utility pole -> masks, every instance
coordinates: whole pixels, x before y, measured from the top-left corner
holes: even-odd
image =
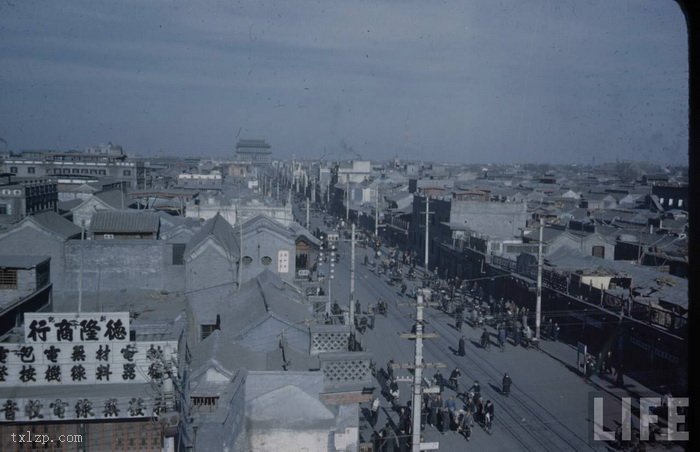
[[[280,186],[279,178],[277,179],[276,190],[277,192],[276,197],[279,202]]]
[[[309,199],[307,196],[306,201],[306,228],[309,229],[310,225],[310,208]]]
[[[536,336],[537,340],[540,340],[541,311],[541,303],[542,281],[543,252],[543,220],[540,216],[539,223],[540,226],[539,231],[538,256],[537,283],[536,315]]]
[[[403,339],[415,339],[415,352],[414,363],[410,364],[394,364],[393,367],[398,368],[413,369],[413,379],[412,404],[411,411],[413,427],[412,430],[412,452],[421,452],[421,418],[423,394],[423,369],[428,368],[443,368],[447,366],[443,363],[428,363],[424,362],[423,353],[423,339],[427,339],[438,338],[437,334],[423,332],[423,310],[425,306],[424,299],[424,291],[422,289],[418,291],[416,307],[416,333],[404,333],[399,336]],[[406,378],[397,378],[397,381],[406,382],[411,382],[411,377]],[[433,442],[431,450],[436,450],[438,445]]]
[[[346,223],[349,223],[350,200],[349,185],[349,174],[346,180]]]
[[[379,219],[378,221],[379,215],[379,187],[377,187],[377,191],[375,209],[375,237],[378,237],[378,231]]]
[[[80,269],[78,285],[78,313],[80,313],[82,309],[82,297],[83,279],[84,257],[84,251],[85,229],[85,220],[81,220],[81,235],[80,258]]]
[[[240,253],[238,271],[238,291],[240,291],[242,283],[242,260],[244,256],[243,245],[243,232],[242,225],[243,221],[242,221],[237,212],[236,217],[239,224],[239,236],[240,244],[239,242],[240,249]]]
[[[355,325],[355,306],[354,302],[355,286],[355,225],[354,222],[351,226],[351,255],[350,278],[350,298],[349,302],[350,304],[349,308],[350,318],[350,326],[351,332],[354,331]]]
[[[426,273],[430,272],[429,271],[429,215],[436,212],[429,212],[429,197],[428,193],[425,193],[426,202],[425,221],[425,234],[424,265]]]

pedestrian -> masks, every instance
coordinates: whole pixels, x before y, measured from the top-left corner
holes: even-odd
[[[458,429],[458,433],[462,433],[465,437],[468,442],[470,440],[471,432],[474,422],[474,418],[471,410],[467,409],[465,413],[461,417]]]
[[[474,385],[473,383],[472,390],[473,392],[475,397],[480,397],[480,385],[478,381],[479,380],[475,380]]]
[[[397,381],[394,379],[392,379],[389,386],[390,400],[392,404],[392,406],[398,403],[399,401],[399,387]]]
[[[447,408],[449,417],[449,429],[452,430],[455,428],[457,422],[456,417],[456,402],[454,396],[450,396],[446,401],[445,404]]]
[[[378,397],[375,397],[372,402],[371,407],[371,423],[372,427],[375,427],[378,419],[379,412],[380,402]]]
[[[397,447],[397,440],[396,435],[388,420],[382,432],[383,442],[382,440],[383,445],[382,450],[386,452],[395,452]]]
[[[554,326],[554,340],[555,342],[558,341],[560,330],[558,323],[555,323]]]
[[[612,359],[612,352],[608,351],[604,359],[604,364],[605,372],[608,373],[612,373],[611,367]]]
[[[515,346],[521,345],[522,337],[521,322],[516,320],[515,325],[514,337],[515,339]]]
[[[553,325],[552,320],[553,319],[549,318],[547,324],[546,333],[547,339],[553,339]]]
[[[506,338],[506,331],[505,326],[501,323],[498,333],[499,344],[501,348],[501,350],[505,350]]]
[[[439,429],[442,435],[450,428],[450,417],[449,410],[446,405],[442,404],[444,405],[440,408],[439,425]]]
[[[616,384],[622,387],[624,386],[623,369],[623,364],[620,362],[616,368]]]
[[[485,403],[484,410],[485,422],[488,430],[490,431],[491,426],[494,419],[494,407],[493,403],[489,400],[487,400],[486,405]]]
[[[511,384],[512,384],[512,380],[507,371],[504,375],[502,382],[502,391],[505,396],[509,396]]]
[[[401,412],[399,418],[399,425],[400,429],[408,435],[411,431],[411,416],[409,410],[402,407]]]
[[[438,411],[439,405],[437,402],[437,397],[433,396],[431,399],[430,403],[430,407],[429,424],[434,427],[437,427],[438,418]]]
[[[389,380],[393,380],[394,375],[394,371],[393,366],[394,362],[391,358],[387,364],[386,369],[387,377]]]
[[[458,355],[461,356],[465,356],[466,353],[465,348],[466,341],[464,335],[462,335],[459,340],[458,345]]]

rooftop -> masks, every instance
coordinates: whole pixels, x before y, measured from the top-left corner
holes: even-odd
[[[35,267],[46,261],[50,260],[50,256],[29,256],[25,255],[21,256],[14,256],[0,255],[0,268],[30,269]]]

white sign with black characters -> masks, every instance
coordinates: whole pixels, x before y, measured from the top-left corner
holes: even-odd
[[[155,341],[157,342],[95,343],[76,343],[0,344],[0,388],[5,387],[53,385],[67,384],[140,383],[163,378],[168,366],[172,366],[177,360],[177,341]]]
[[[114,419],[147,418],[157,415],[160,410],[161,404],[149,397],[135,397],[131,396],[111,397],[106,395],[101,397],[37,398],[26,398],[0,399],[0,423],[7,422],[39,422],[73,420]]]
[[[289,250],[278,250],[278,273],[289,273]]]
[[[110,342],[129,342],[129,312],[103,312],[101,313],[24,313],[25,335],[24,339],[27,344],[46,343],[78,343],[93,342],[97,343]]]

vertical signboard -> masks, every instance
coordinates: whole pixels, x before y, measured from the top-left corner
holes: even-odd
[[[278,273],[289,273],[289,250],[278,250]]]

